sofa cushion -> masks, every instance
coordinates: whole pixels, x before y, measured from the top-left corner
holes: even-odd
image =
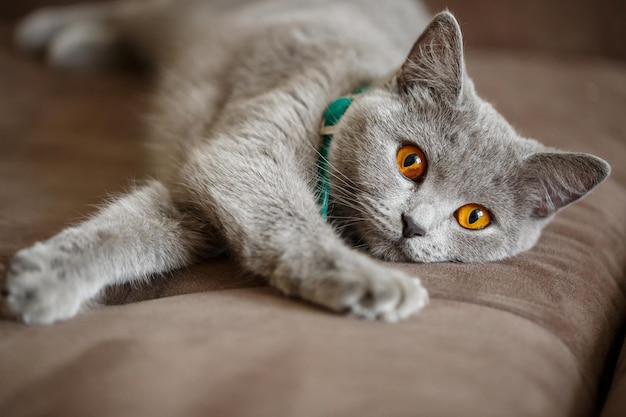
[[[606,402],[601,414],[601,417],[622,417],[626,415],[626,340],[625,338],[617,364],[614,370],[614,377],[611,385],[610,386]]]
[[[197,293],[101,309],[56,326],[41,328],[3,322],[0,355],[5,358],[0,364],[4,387],[0,392],[0,413],[4,416],[112,416],[119,415],[150,416],[197,415],[234,416],[416,416],[538,416],[587,415],[595,404],[574,356],[553,334],[523,317],[466,302],[437,299],[419,317],[394,325],[348,319],[282,297],[266,287]]]

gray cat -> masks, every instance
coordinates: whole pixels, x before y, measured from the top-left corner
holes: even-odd
[[[130,1],[44,10],[28,17],[16,32],[19,45],[30,51],[45,51],[51,65],[81,69],[114,63],[122,45],[130,44],[161,69],[150,129],[156,178],[104,207],[93,218],[16,254],[7,273],[4,295],[11,312],[24,323],[51,323],[74,316],[109,285],[139,280],[182,267],[227,249],[247,271],[263,276],[278,290],[339,312],[369,319],[394,321],[408,317],[426,305],[429,297],[418,279],[385,265],[352,246],[362,247],[373,256],[387,260],[418,262],[488,262],[510,257],[533,246],[543,228],[558,210],[587,194],[609,174],[609,165],[595,156],[557,151],[519,136],[491,106],[478,97],[464,67],[461,32],[455,18],[446,11],[430,19],[423,6],[412,0],[173,1],[163,0],[144,3]]]

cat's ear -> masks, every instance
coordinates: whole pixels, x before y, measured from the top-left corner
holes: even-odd
[[[524,181],[527,185],[530,193],[531,215],[536,218],[544,218],[549,216],[565,206],[583,197],[604,180],[610,174],[610,167],[608,163],[601,159],[590,154],[546,152],[533,154],[525,161],[524,172]]]
[[[435,96],[442,99],[451,104],[456,103],[462,91],[465,74],[465,67],[463,57],[463,47],[461,30],[456,20],[452,14],[446,11],[436,15],[417,40],[397,76],[397,84],[400,91],[407,92],[419,88],[426,89]]]

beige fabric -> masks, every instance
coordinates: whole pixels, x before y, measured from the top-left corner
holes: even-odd
[[[108,293],[107,306],[57,326],[29,328],[9,321],[0,321],[0,416],[218,415],[297,416],[387,415],[398,416],[585,416],[600,408],[600,385],[608,382],[612,349],[621,344],[626,307],[626,210],[626,120],[626,64],[596,59],[562,59],[525,53],[472,50],[467,65],[480,90],[525,134],[567,149],[595,152],[613,164],[613,176],[586,200],[564,211],[546,231],[535,249],[512,260],[486,265],[397,265],[422,276],[433,296],[432,304],[418,317],[396,325],[358,321],[339,317],[281,296],[225,259],[165,276],[142,288],[121,287]],[[74,76],[52,72],[10,50],[7,26],[0,27],[0,264],[6,265],[14,250],[46,237],[86,214],[109,192],[124,190],[130,178],[141,177],[141,114],[148,85],[133,76]],[[618,416],[623,408],[623,360],[605,409],[606,416]]]
[[[625,339],[617,365],[614,371],[614,376],[610,391],[604,408],[602,411],[601,417],[621,417],[626,416],[626,339]]]
[[[48,328],[27,328],[11,323],[3,324],[0,357],[12,359],[0,365],[2,380],[11,375],[9,388],[0,391],[0,411],[3,416],[115,416],[120,415],[149,416],[201,415],[212,416],[497,416],[584,415],[594,406],[571,354],[553,335],[528,320],[493,309],[455,301],[437,300],[419,318],[395,325],[350,320],[280,297],[268,288],[199,293],[104,309],[86,314],[71,322]]]

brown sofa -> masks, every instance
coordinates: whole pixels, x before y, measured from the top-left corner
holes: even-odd
[[[592,152],[608,160],[614,168],[611,177],[589,197],[559,214],[534,249],[513,259],[486,265],[435,264],[431,265],[400,264],[396,266],[420,275],[432,294],[432,303],[421,314],[397,325],[346,319],[284,297],[225,258],[159,278],[141,288],[123,287],[110,290],[105,305],[64,323],[47,327],[28,327],[8,320],[0,321],[0,416],[547,416],[626,416],[626,348],[622,349],[626,310],[626,61],[623,1],[429,1],[436,10],[447,5],[458,16],[467,37],[468,68],[479,89],[524,134],[565,149]],[[11,45],[11,30],[17,16],[49,0],[30,0],[0,4],[0,213],[0,270],[17,249],[45,238],[93,211],[93,205],[110,193],[120,192],[142,174],[141,116],[150,84],[132,73],[75,75],[51,71],[38,62],[18,54]]]

